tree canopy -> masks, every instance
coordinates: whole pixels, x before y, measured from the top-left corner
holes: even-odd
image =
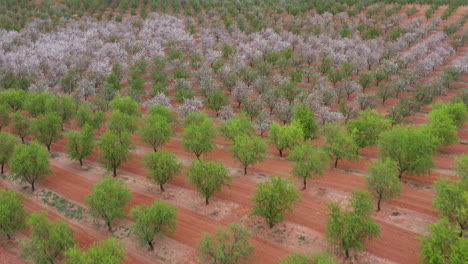
[[[289,125],[284,125],[282,126],[277,123],[273,123],[270,128],[269,140],[277,149],[279,152],[281,158],[284,150],[289,150],[293,148],[301,143],[303,139],[303,132],[299,126],[294,122]]]
[[[240,135],[234,138],[234,144],[229,148],[233,153],[233,157],[237,160],[243,165],[244,169],[244,174],[247,174],[247,168],[249,165],[253,165],[258,162],[266,159],[267,146],[265,141],[262,138],[255,136]]]
[[[294,161],[292,174],[297,177],[303,180],[303,189],[306,189],[307,185],[307,179],[315,179],[319,178],[323,175],[323,171],[328,165],[329,157],[322,149],[315,146],[311,144],[303,144],[295,147],[290,153],[288,160]]]
[[[132,226],[132,233],[136,235],[142,244],[148,244],[151,250],[154,250],[153,242],[155,238],[171,232],[175,230],[177,217],[177,207],[162,201],[155,201],[152,206],[144,205],[139,205],[132,208],[130,215],[135,221]]]
[[[242,262],[250,260],[250,255],[255,250],[249,239],[253,235],[248,229],[238,224],[232,223],[229,227],[218,229],[215,234],[212,235],[204,233],[202,239],[197,249],[199,254],[200,259],[206,263],[221,264],[238,264]]]
[[[52,222],[48,220],[47,212],[44,211],[40,212],[36,212],[32,213],[27,223],[30,228],[30,241],[25,241],[22,245],[22,250],[24,254],[33,260],[36,264],[46,264],[53,263],[55,259],[60,258],[66,250],[74,246],[75,244],[73,228],[72,230],[65,221],[60,219]]]
[[[48,151],[43,148],[36,142],[30,142],[30,145],[20,144],[14,148],[12,156],[10,160],[10,170],[13,174],[13,178],[19,179],[30,184],[33,192],[34,192],[36,182],[45,178],[45,176],[51,174],[51,171],[49,167],[49,155]]]
[[[396,197],[400,195],[401,191],[401,184],[398,178],[398,168],[396,162],[390,159],[386,158],[375,161],[371,163],[369,170],[366,176],[366,184],[367,188],[377,199],[377,211],[380,211],[380,204],[382,200],[389,200]]]
[[[148,174],[148,178],[158,184],[159,184],[161,191],[164,191],[164,184],[168,181],[172,179],[175,175],[179,173],[182,166],[178,161],[176,155],[173,153],[165,150],[161,150],[158,152],[151,152],[146,154],[143,158],[143,163],[146,169],[149,170]]]
[[[363,249],[365,241],[380,235],[380,228],[371,217],[371,214],[373,210],[371,195],[369,193],[354,191],[350,201],[350,209],[346,210],[342,210],[340,204],[336,202],[331,202],[327,205],[330,212],[326,228],[327,230],[326,236],[330,241],[331,244],[339,247],[344,251],[346,258],[349,258],[349,253],[350,249],[359,250]]]
[[[380,157],[385,158],[389,158],[397,162],[400,180],[403,172],[407,172],[410,174],[422,174],[428,171],[432,167],[434,162],[432,156],[435,150],[435,144],[433,138],[422,130],[417,128],[405,126],[396,126],[391,130],[383,133],[379,142],[380,150]]]
[[[26,227],[26,222],[28,214],[25,209],[23,202],[24,197],[19,193],[13,190],[7,189],[2,189],[0,192],[0,212],[2,212],[0,215],[0,232],[4,233],[11,240],[11,234],[20,230]]]
[[[103,241],[93,243],[89,248],[85,251],[76,246],[67,250],[64,254],[67,257],[64,262],[68,264],[118,264],[124,259],[125,255],[125,249],[121,242],[115,237],[111,237]]]
[[[337,123],[328,123],[324,128],[324,133],[326,142],[323,146],[324,151],[334,160],[334,165],[336,169],[339,160],[346,158],[350,160],[354,160],[359,158],[359,148],[351,136],[344,127]]]
[[[265,218],[270,228],[272,228],[277,223],[285,219],[285,211],[292,211],[295,202],[299,201],[300,197],[299,193],[294,185],[291,181],[280,176],[272,176],[266,181],[259,184],[255,192],[255,196],[251,199],[255,203],[253,208],[251,214]]]
[[[4,171],[4,167],[8,162],[10,159],[16,144],[16,138],[12,135],[6,132],[2,132],[0,131],[0,163],[1,169],[0,171],[3,175]]]
[[[86,196],[86,204],[89,208],[90,215],[97,219],[103,219],[108,227],[109,231],[111,231],[114,220],[125,216],[124,209],[127,204],[130,200],[132,195],[130,189],[124,185],[124,180],[116,180],[111,177],[107,177],[94,185],[91,194]]]
[[[93,151],[94,145],[94,136],[95,138],[94,129],[89,124],[85,124],[81,131],[82,132],[72,131],[67,132],[67,138],[68,140],[65,149],[70,159],[79,161],[81,166],[83,164],[82,160],[87,156],[91,155]]]
[[[209,204],[209,198],[217,191],[221,191],[224,186],[228,186],[232,178],[228,175],[228,171],[222,162],[206,161],[199,159],[193,161],[191,166],[188,172],[189,181],[200,193],[205,199],[206,206]]]

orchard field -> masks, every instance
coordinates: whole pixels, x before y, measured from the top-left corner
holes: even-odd
[[[22,1],[0,0],[0,263],[208,263],[219,264],[256,263],[302,264],[357,263],[459,264],[468,263],[468,25],[468,5],[462,1],[236,0],[52,0]]]

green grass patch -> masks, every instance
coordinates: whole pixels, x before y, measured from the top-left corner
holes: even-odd
[[[46,204],[57,209],[59,211],[65,216],[69,218],[81,220],[85,216],[86,210],[80,206],[70,202],[64,198],[51,191],[41,190],[37,195],[41,197],[41,200]]]

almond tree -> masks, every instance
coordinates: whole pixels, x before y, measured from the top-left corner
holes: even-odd
[[[249,239],[253,234],[246,228],[238,224],[233,223],[227,228],[220,228],[212,235],[204,233],[201,242],[198,246],[197,249],[200,259],[207,262],[215,264],[238,264],[244,261],[248,261],[250,256],[254,249]]]
[[[10,170],[13,175],[13,178],[22,180],[30,184],[33,192],[34,192],[36,182],[45,178],[45,176],[51,174],[51,171],[49,167],[49,154],[39,143],[31,141],[29,145],[21,144],[17,145],[14,149],[10,161]]]
[[[328,165],[329,158],[325,152],[321,149],[314,146],[310,144],[303,144],[295,147],[291,152],[287,159],[295,162],[293,166],[293,175],[303,180],[303,190],[305,190],[307,186],[307,179],[317,179],[323,176],[323,171]]]
[[[285,218],[284,211],[292,211],[295,202],[300,201],[300,197],[299,193],[294,185],[291,181],[280,176],[272,176],[266,181],[259,184],[255,192],[255,196],[251,199],[255,204],[251,214],[265,218],[270,228],[273,228],[274,225]]]
[[[0,218],[0,232],[6,234],[7,238],[11,240],[11,234],[20,230],[26,227],[27,213],[24,206],[23,201],[24,197],[19,193],[13,190],[7,189],[2,189],[0,192],[0,211],[2,212],[2,216]]]
[[[177,158],[175,154],[166,150],[162,150],[158,152],[151,152],[146,154],[143,158],[143,163],[145,167],[149,172],[147,177],[159,185],[162,192],[164,192],[164,184],[168,181],[172,179],[176,174],[180,172],[181,164],[177,160]]]
[[[327,230],[326,237],[330,239],[330,243],[339,247],[344,251],[346,258],[349,258],[349,252],[351,249],[358,250],[364,249],[364,242],[375,237],[380,235],[380,228],[371,217],[372,215],[373,208],[370,194],[363,192],[354,191],[352,197],[351,197],[349,209],[343,210],[340,204],[336,202],[332,202],[327,205],[330,212],[326,228]]]
[[[209,204],[209,198],[212,197],[215,192],[221,191],[224,186],[228,186],[230,181],[232,180],[228,173],[227,169],[222,162],[204,161],[202,159],[198,159],[193,161],[191,166],[188,172],[189,181],[200,193],[205,199],[206,206]]]
[[[94,185],[91,194],[86,196],[85,204],[89,207],[89,213],[96,219],[103,219],[108,227],[108,231],[112,231],[112,227],[113,223],[116,219],[124,217],[125,215],[124,209],[132,197],[130,189],[124,185],[124,180],[116,180],[109,176]]]
[[[10,160],[11,156],[16,144],[16,140],[14,136],[6,132],[1,132],[0,130],[0,162],[1,168],[0,173],[3,174],[4,172],[4,167],[8,162]]]
[[[30,236],[31,240],[25,241],[22,245],[22,253],[32,259],[36,263],[53,263],[56,259],[61,257],[66,250],[74,246],[77,243],[74,239],[74,230],[63,220],[49,221],[45,210],[41,212],[36,212],[32,213],[27,223],[31,231]]]
[[[159,239],[165,234],[169,234],[175,230],[177,217],[177,207],[171,204],[166,203],[162,201],[155,201],[151,206],[145,205],[138,205],[132,208],[130,212],[130,216],[135,221],[132,226],[133,234],[135,234],[142,243],[149,245],[150,250],[154,250],[153,242],[155,237]]]
[[[83,158],[92,154],[94,146],[94,138],[95,136],[93,128],[89,124],[85,124],[81,132],[73,131],[68,131],[67,136],[68,141],[65,147],[67,153],[70,159],[79,161],[81,167],[83,164]]]
[[[247,168],[249,165],[253,165],[258,162],[266,159],[267,146],[265,141],[263,139],[256,136],[240,135],[236,137],[235,136],[233,144],[230,148],[233,153],[233,157],[239,161],[243,165],[244,169],[244,174],[247,174]]]
[[[398,178],[398,168],[396,164],[393,160],[387,158],[372,162],[369,170],[366,176],[366,184],[367,188],[377,199],[377,211],[380,211],[380,204],[382,200],[389,200],[396,197],[400,195],[401,191],[401,184]]]

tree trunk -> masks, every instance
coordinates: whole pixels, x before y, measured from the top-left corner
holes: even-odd
[[[107,221],[108,231],[111,232],[112,230],[111,222],[109,221]]]
[[[160,188],[161,192],[164,192],[164,189],[163,184],[160,184]]]
[[[24,144],[25,143],[24,138],[25,137],[21,137],[22,143]]]
[[[116,177],[117,176],[116,167],[114,167],[113,170],[113,176]]]
[[[307,187],[307,183],[306,178],[303,178],[303,189],[304,191]]]
[[[209,205],[209,197],[206,197],[205,200],[206,205]]]
[[[84,166],[83,165],[82,159],[79,159],[80,165],[80,166]]]
[[[269,228],[272,229],[274,225],[272,222],[267,223],[269,224]]]
[[[282,157],[282,150],[279,150],[280,157]]]
[[[381,205],[382,196],[383,195],[379,194],[377,205],[377,211],[380,211],[381,210],[380,203]]]
[[[47,145],[47,149],[50,153],[50,144]]]
[[[155,146],[154,148],[153,146],[154,152],[157,152],[157,148]]]
[[[335,159],[334,167],[337,168],[338,162],[338,158]]]
[[[7,232],[6,235],[9,241],[10,239],[11,241],[11,237]]]
[[[247,166],[245,166],[244,169],[244,174],[247,174]]]
[[[154,250],[153,241],[148,241],[148,245],[150,246],[150,250],[153,251]]]
[[[1,172],[3,175],[4,171],[4,165],[2,162],[1,167]]]
[[[35,190],[35,182],[33,182],[31,183],[32,191],[33,193]]]

